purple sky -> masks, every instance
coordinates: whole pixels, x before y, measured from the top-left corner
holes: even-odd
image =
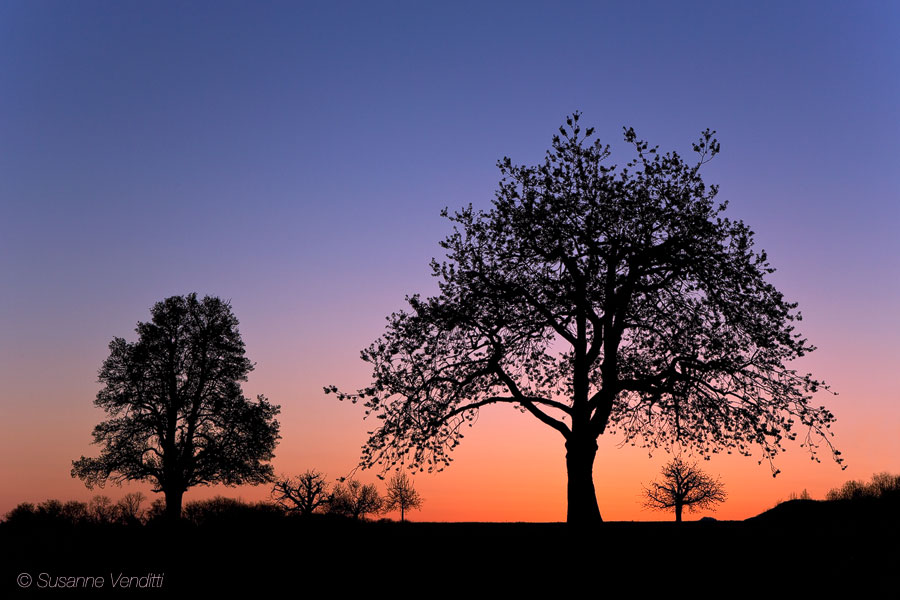
[[[830,382],[841,396],[823,399],[838,417],[850,470],[844,475],[830,465],[825,475],[835,484],[879,470],[900,471],[900,350],[900,167],[900,4],[895,2],[599,3],[331,3],[6,1],[0,4],[0,484],[0,514],[22,499],[71,496],[80,485],[67,477],[72,458],[91,453],[90,430],[103,415],[92,407],[98,370],[113,336],[128,337],[156,300],[193,291],[231,298],[251,359],[259,364],[246,389],[284,406],[281,469],[350,469],[367,428],[360,411],[321,396],[321,386],[333,383],[350,390],[369,375],[357,352],[381,333],[386,315],[403,307],[404,294],[434,290],[427,264],[449,228],[438,212],[470,203],[487,208],[499,178],[495,162],[506,154],[519,163],[538,162],[565,116],[576,109],[614,149],[613,161],[623,164],[622,126],[631,126],[652,144],[686,154],[702,129],[717,129],[723,152],[703,171],[706,182],[719,184],[731,216],[747,221],[778,271],[772,280],[804,313],[803,333],[820,349],[801,367]],[[350,441],[335,449],[325,431],[341,431]],[[653,462],[640,477],[650,479],[658,467]]]

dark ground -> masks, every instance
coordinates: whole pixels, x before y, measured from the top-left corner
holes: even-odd
[[[51,594],[58,597],[135,594],[165,597],[231,591],[296,598],[367,593],[415,598],[521,593],[567,596],[586,585],[591,597],[621,596],[624,591],[636,598],[651,596],[703,598],[746,597],[747,593],[775,598],[799,593],[831,592],[850,584],[853,597],[898,597],[900,521],[894,508],[793,500],[748,521],[656,522],[612,522],[593,530],[574,529],[562,524],[537,524],[352,522],[327,518],[307,520],[264,514],[183,527],[176,531],[160,526],[94,526],[0,525],[0,598]],[[47,583],[74,576],[104,577],[104,588],[59,589]],[[135,585],[162,584],[155,587],[129,589],[113,588],[111,580],[121,574],[138,577],[163,574],[162,579],[135,580]],[[21,589],[16,580],[23,573],[31,577],[31,586]]]

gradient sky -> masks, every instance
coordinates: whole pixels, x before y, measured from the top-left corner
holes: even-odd
[[[449,229],[439,210],[469,204],[487,209],[499,178],[495,161],[504,156],[528,165],[540,161],[557,128],[574,109],[614,148],[614,162],[625,163],[622,126],[631,126],[648,142],[689,154],[690,144],[707,127],[717,130],[723,151],[703,172],[729,202],[728,215],[746,220],[778,270],[771,279],[803,312],[802,331],[819,350],[794,366],[826,380],[839,395],[816,397],[838,416],[834,440],[850,467],[845,472],[825,457],[819,465],[795,444],[779,462],[779,477],[750,458],[716,458],[702,466],[722,478],[730,497],[715,516],[745,519],[806,488],[816,498],[847,479],[900,469],[900,167],[900,4],[894,2],[598,3],[55,2],[6,0],[0,11],[0,514],[23,501],[92,496],[69,472],[73,458],[97,454],[89,433],[104,414],[93,406],[99,368],[115,335],[135,341],[134,326],[157,300],[194,291],[230,299],[255,370],[244,389],[281,405],[282,436],[274,465],[288,475],[314,467],[336,479],[354,468],[367,430],[362,407],[339,403],[321,389],[331,383],[348,390],[367,384],[369,373],[358,352],[382,333],[385,316],[403,307],[405,294],[435,290],[428,265]],[[426,502],[414,520],[564,520],[565,516],[565,452],[559,435],[526,414],[489,406],[458,450],[448,471],[414,478]],[[670,515],[641,510],[639,493],[668,458],[602,438],[594,474],[602,516],[614,520],[669,519]],[[268,497],[267,488],[190,489],[185,500],[223,494],[253,500]],[[113,497],[147,486],[105,489]]]

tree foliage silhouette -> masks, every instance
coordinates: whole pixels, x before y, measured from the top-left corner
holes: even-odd
[[[183,494],[191,486],[219,483],[230,485],[267,482],[272,478],[271,458],[279,437],[278,408],[259,395],[255,402],[243,397],[240,384],[254,367],[247,357],[230,304],[212,296],[198,300],[196,294],[170,297],[152,306],[152,321],[137,323],[138,342],[132,343],[116,337],[110,344],[110,354],[99,371],[99,380],[104,385],[93,403],[107,412],[110,418],[94,427],[93,442],[103,447],[99,458],[82,458],[73,462],[72,476],[81,478],[89,488],[103,485],[110,480],[118,484],[128,480],[148,481],[165,495],[167,516],[171,519],[180,518]]]
[[[405,472],[398,472],[389,480],[387,488],[387,494],[385,498],[384,507],[385,512],[395,510],[399,510],[401,514],[401,521],[405,521],[405,513],[407,510],[420,509],[423,501],[420,495],[415,489],[412,481]]]
[[[691,511],[703,509],[710,509],[717,504],[725,501],[726,495],[724,488],[719,479],[714,479],[706,474],[694,463],[686,462],[677,456],[662,468],[662,481],[651,483],[648,488],[644,488],[645,506],[650,509],[661,510],[674,509],[676,522],[681,522],[683,509],[686,508]]]
[[[141,508],[142,503],[146,500],[146,496],[140,492],[133,492],[124,495],[118,502],[116,506],[119,520],[123,523],[133,525],[142,523],[144,512]]]
[[[364,520],[368,514],[376,515],[382,511],[383,505],[383,500],[374,484],[363,484],[354,478],[350,480],[336,484],[331,495],[329,506],[329,513],[350,517],[357,520]]]
[[[704,453],[734,451],[750,456],[756,447],[770,463],[800,428],[813,454],[822,442],[841,460],[829,440],[832,413],[809,402],[824,383],[785,366],[813,349],[793,328],[800,315],[765,278],[773,271],[764,253],[753,250],[753,234],[745,224],[721,216],[726,204],[714,204],[717,188],[703,183],[699,168],[719,152],[719,144],[708,129],[692,147],[699,157],[690,165],[674,152],[661,155],[627,128],[624,136],[637,156],[623,168],[607,164],[610,148],[592,140],[593,128],[582,131],[577,112],[560,128],[542,165],[515,166],[508,157],[497,163],[503,176],[490,211],[475,211],[471,205],[455,213],[442,212],[456,227],[442,243],[448,259],[431,263],[441,292],[432,298],[407,297],[409,309],[390,315],[385,333],[361,354],[373,367],[373,383],[353,394],[326,387],[340,398],[361,401],[381,422],[362,450],[361,466],[388,469],[407,464],[422,469],[441,469],[451,461],[449,453],[461,440],[463,425],[472,425],[481,407],[509,403],[560,433],[566,446],[569,522],[600,521],[592,473],[599,435],[618,432],[626,443],[667,448],[675,441]]]
[[[887,472],[873,474],[871,482],[867,483],[860,480],[849,480],[839,487],[830,489],[825,496],[828,501],[849,501],[865,499],[883,499],[900,500],[900,475],[894,475]]]
[[[289,511],[305,516],[311,515],[318,510],[324,510],[330,502],[330,496],[329,487],[324,474],[314,470],[308,470],[301,475],[294,477],[281,477],[273,485],[272,495],[278,505]]]

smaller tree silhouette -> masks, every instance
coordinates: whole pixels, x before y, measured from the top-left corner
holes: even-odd
[[[367,514],[376,515],[382,511],[383,505],[383,500],[374,484],[363,484],[357,480],[353,479],[346,482],[341,482],[334,486],[329,506],[329,513],[351,517],[356,520],[364,520]]]
[[[117,510],[116,506],[108,496],[102,495],[95,495],[88,504],[88,513],[90,518],[94,523],[101,524],[110,524],[115,522]]]
[[[390,511],[399,509],[401,514],[401,522],[405,520],[405,510],[418,509],[422,506],[423,500],[420,495],[414,488],[412,481],[404,472],[395,474],[390,480],[387,489],[387,495],[384,504],[384,511]]]
[[[871,499],[882,499],[895,498],[900,499],[900,475],[894,475],[884,472],[873,475],[871,483],[867,483],[861,480],[849,480],[839,487],[831,489],[826,496],[828,501]]]
[[[275,482],[272,491],[272,495],[276,503],[287,511],[295,512],[303,516],[308,516],[320,509],[327,507],[330,501],[329,486],[323,473],[311,469],[296,477],[282,477]]]
[[[701,509],[713,509],[714,505],[725,501],[726,495],[723,485],[718,478],[714,479],[702,471],[696,464],[683,461],[680,457],[676,457],[662,468],[662,481],[651,483],[649,487],[644,489],[644,507],[656,510],[674,509],[676,522],[681,522],[683,508],[693,511]]]
[[[142,492],[133,492],[125,495],[116,503],[115,509],[117,518],[120,523],[130,525],[137,525],[143,522],[144,511],[140,507],[147,498]]]

